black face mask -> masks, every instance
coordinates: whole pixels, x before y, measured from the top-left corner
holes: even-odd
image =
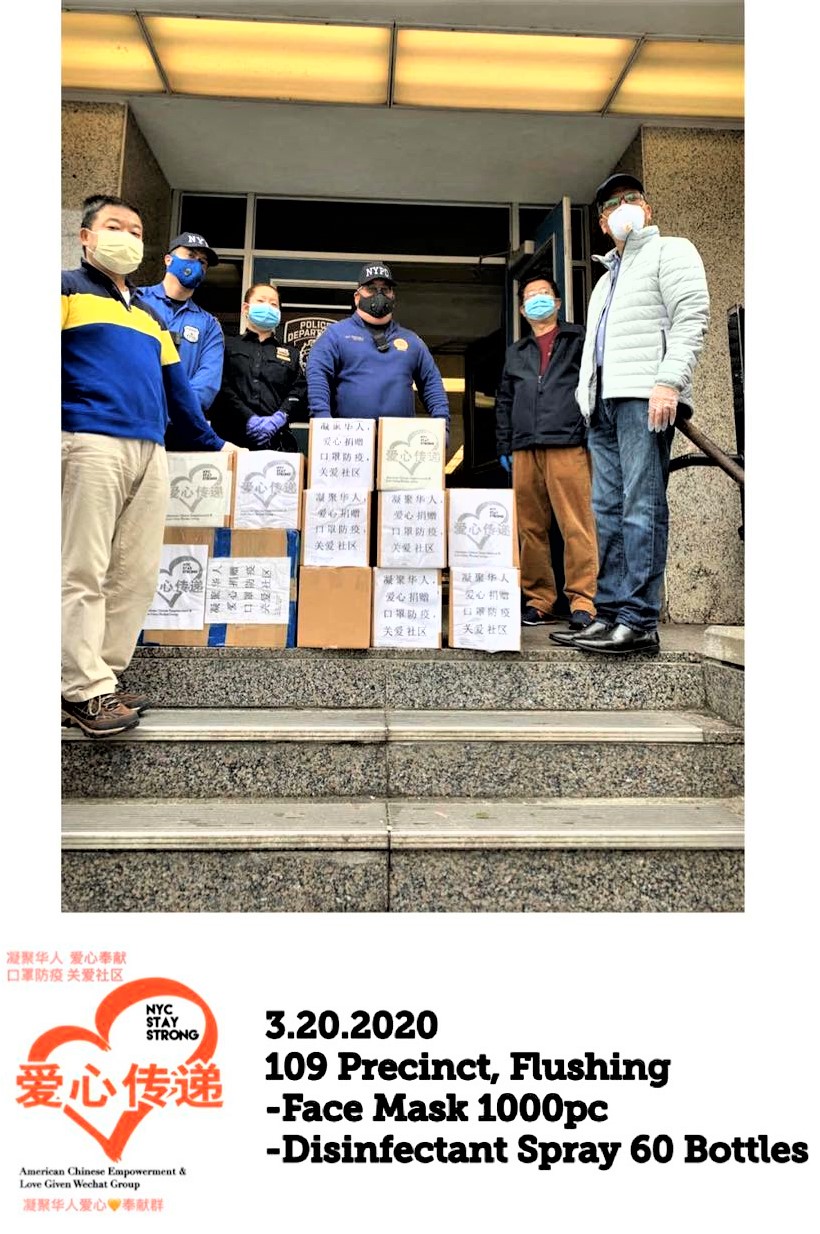
[[[369,296],[361,294],[357,305],[358,309],[378,319],[383,318],[391,314],[395,306],[395,298],[390,299],[383,292],[379,291]]]

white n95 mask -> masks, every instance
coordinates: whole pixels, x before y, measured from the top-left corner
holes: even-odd
[[[631,232],[640,232],[646,225],[644,210],[641,206],[622,202],[609,216],[606,221],[609,229],[614,238],[619,241],[624,241]]]

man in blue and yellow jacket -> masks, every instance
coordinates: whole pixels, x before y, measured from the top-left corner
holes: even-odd
[[[98,195],[84,201],[80,238],[85,254],[81,267],[62,275],[62,717],[90,736],[108,736],[135,726],[148,700],[119,691],[118,676],[129,663],[156,587],[168,500],[168,474],[164,443],[169,415],[183,447],[192,450],[235,449],[215,434],[203,415],[167,330],[141,301],[125,276],[137,268],[143,257],[142,222],[138,211],[120,198]]]

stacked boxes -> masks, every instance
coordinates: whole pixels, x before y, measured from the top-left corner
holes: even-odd
[[[484,490],[454,489],[449,494],[449,554],[450,576],[449,615],[449,644],[453,647],[491,651],[520,650],[520,586],[517,523],[513,490]]]
[[[367,648],[370,644],[372,582],[370,564],[370,525],[375,456],[376,421],[315,417],[309,423],[308,485],[303,498],[303,539],[300,578],[300,598],[297,641],[299,646],[323,648]]]
[[[146,620],[142,643],[201,646],[293,646],[295,642],[300,503],[304,459],[300,454],[263,453],[169,454],[170,503],[156,593]]]
[[[449,646],[487,651],[520,650],[520,579],[515,501],[511,490],[445,490],[445,426],[443,421],[386,417],[376,420],[311,419],[307,488],[302,455],[271,451],[207,454],[169,454],[170,500],[160,571],[142,642],[174,645],[342,648],[441,648],[442,572],[449,564]],[[379,491],[373,496],[374,472],[379,476]],[[300,562],[298,619],[297,623],[297,572]],[[376,565],[371,567],[371,545],[375,545]]]
[[[387,417],[379,421],[377,563],[374,573],[373,647],[436,648],[441,646],[442,585],[441,570],[446,566],[445,421]]]

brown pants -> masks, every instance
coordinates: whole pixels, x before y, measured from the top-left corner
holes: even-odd
[[[520,449],[513,453],[513,484],[516,500],[520,549],[521,586],[527,603],[542,612],[549,613],[558,599],[548,538],[553,512],[564,541],[565,594],[573,611],[583,610],[593,615],[597,576],[597,548],[594,519],[591,506],[591,470],[589,454],[583,446]]]

